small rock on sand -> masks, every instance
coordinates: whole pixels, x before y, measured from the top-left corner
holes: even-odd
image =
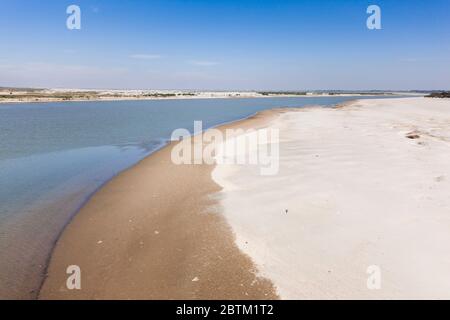
[[[419,139],[420,137],[420,136],[417,131],[413,131],[414,132],[407,133],[406,136],[408,139]]]

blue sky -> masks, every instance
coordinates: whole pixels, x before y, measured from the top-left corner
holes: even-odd
[[[2,0],[0,11],[0,86],[15,86],[85,88],[219,89],[274,90],[336,89],[450,89],[450,0],[380,0],[367,1],[361,0],[231,1],[128,1]],[[367,6],[377,4],[382,11],[382,30],[370,30],[366,28]],[[66,25],[66,9],[71,3],[81,7],[81,30],[67,30]]]

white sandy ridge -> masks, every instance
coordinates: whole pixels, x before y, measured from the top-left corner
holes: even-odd
[[[294,299],[395,298],[450,298],[450,100],[422,98],[399,98],[394,99],[360,100],[342,109],[313,108],[283,114],[270,126],[280,130],[280,171],[275,176],[261,176],[258,168],[250,165],[216,165],[212,178],[224,188],[219,195],[224,214],[234,230],[238,246],[253,259],[262,275],[272,279],[282,298]],[[381,288],[373,290],[367,288],[367,268],[374,265],[381,270]],[[414,131],[415,139],[410,139],[405,136]]]

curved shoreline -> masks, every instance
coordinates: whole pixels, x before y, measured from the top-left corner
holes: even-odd
[[[428,271],[444,277],[448,276],[448,256],[443,254],[448,237],[443,207],[448,206],[448,168],[447,155],[448,132],[442,124],[448,114],[448,102],[409,98],[405,99],[353,101],[340,104],[332,108],[314,108],[318,112],[308,112],[307,108],[279,108],[260,112],[246,119],[223,125],[218,129],[241,128],[284,127],[283,174],[258,184],[245,167],[233,172],[240,180],[234,183],[242,188],[235,192],[210,176],[221,165],[173,165],[170,160],[172,143],[117,176],[96,193],[69,225],[58,242],[49,267],[49,274],[40,293],[40,299],[275,299],[416,298],[440,298],[448,295],[448,286]],[[386,280],[381,291],[367,290],[365,269],[372,265],[382,265]],[[82,291],[68,291],[65,286],[65,267],[78,263],[82,271]],[[408,222],[408,230],[398,239],[399,224],[392,225],[392,219]],[[388,189],[378,187],[380,179],[396,187],[395,195]],[[305,114],[288,113],[282,116],[281,123],[272,121],[277,114],[296,110]],[[411,140],[406,134],[418,131],[419,141]],[[404,259],[423,263],[405,266]],[[432,235],[418,239],[414,236],[420,232]],[[421,274],[421,281],[404,275]],[[306,148],[309,152],[297,154],[298,148]],[[355,158],[365,166],[354,166]],[[440,201],[423,201],[434,196]],[[414,242],[409,251],[402,250]],[[342,279],[348,284],[341,288]],[[390,198],[387,206],[382,200]],[[431,252],[430,247],[440,248]]]
[[[146,158],[151,156],[159,150],[166,147],[171,142],[167,140],[158,147],[158,148],[143,157],[136,163],[132,164],[128,167],[123,169],[107,179],[94,189],[90,191],[75,203],[73,207],[63,220],[62,222],[50,240],[49,249],[45,249],[45,257],[37,262],[39,265],[39,272],[29,272],[27,275],[28,278],[32,277],[34,285],[29,285],[31,280],[28,280],[24,290],[18,287],[14,296],[8,295],[10,298],[27,299],[36,299],[45,281],[48,267],[57,243],[64,231],[78,213],[94,195],[113,179],[125,171],[133,167]],[[205,130],[231,125],[245,121],[261,112],[266,112],[272,110],[276,110],[287,109],[284,107],[276,107],[278,108],[269,109],[257,112],[236,120],[233,120],[218,124]],[[64,201],[63,198],[60,202]],[[307,106],[301,107],[306,108]],[[24,272],[27,273],[26,269]]]
[[[36,290],[32,291],[37,293],[33,297],[39,299],[39,294],[42,288],[47,277],[49,265],[57,244],[65,230],[72,221],[83,207],[90,201],[93,196],[112,180],[119,175],[137,165],[142,161],[151,156],[155,153],[165,148],[170,147],[171,141],[166,138],[164,142],[156,148],[137,162],[119,172],[103,182],[90,193],[86,195],[76,207],[75,209],[70,212],[68,220],[64,222],[62,227],[56,235],[54,239],[53,243],[48,253],[45,258],[45,264],[43,269],[39,276],[40,279],[38,280],[39,284]],[[259,112],[269,111],[267,110],[262,111],[256,112],[246,117],[222,123],[211,127],[204,130],[204,132],[210,129],[214,129],[215,128],[220,129],[221,127],[230,126],[236,123],[244,121],[256,116]],[[274,110],[273,108],[268,110]]]
[[[54,217],[61,221],[56,223],[59,226],[48,237],[48,246],[41,246],[40,254],[42,258],[32,261],[33,266],[38,266],[39,270],[33,273],[28,270],[23,270],[24,278],[26,274],[27,280],[22,284],[13,286],[13,291],[2,292],[4,299],[36,299],[41,289],[46,278],[50,261],[58,241],[64,231],[77,214],[95,194],[109,182],[123,172],[133,167],[146,158],[151,156],[156,152],[168,146],[170,139],[164,139],[160,145],[150,152],[146,154],[136,162],[121,170],[102,182],[102,183],[84,195],[75,199],[69,194],[59,199],[54,203],[48,204],[41,210],[57,213],[59,207],[63,206],[65,201],[71,201],[71,208],[62,218],[60,214]],[[216,128],[234,123],[238,121],[243,121],[256,115],[257,112],[245,117],[218,124],[205,130]],[[28,234],[35,232],[29,227],[26,232]],[[28,225],[32,226],[36,223],[29,222]],[[17,219],[16,223],[21,223],[20,219]],[[24,261],[29,265],[31,262]],[[35,208],[32,204],[31,208]],[[9,262],[3,261],[7,264]],[[23,228],[21,224],[20,228]]]
[[[116,299],[141,298],[148,299],[171,298],[203,298],[210,299],[223,298],[258,299],[277,298],[274,287],[268,280],[259,278],[256,273],[256,269],[249,258],[239,251],[234,242],[233,235],[226,222],[220,214],[214,214],[217,203],[212,197],[220,189],[212,180],[211,176],[212,166],[204,165],[185,165],[177,167],[169,162],[170,151],[175,142],[169,143],[146,157],[133,166],[121,172],[106,183],[92,195],[88,199],[81,208],[68,223],[58,239],[50,257],[50,262],[47,267],[48,275],[43,281],[39,293],[39,299],[68,299],[91,298],[101,299],[106,298]],[[109,290],[100,291],[93,289],[105,281],[96,278],[96,268],[87,261],[83,251],[76,251],[82,247],[98,252],[98,244],[105,248],[106,240],[88,241],[80,240],[82,244],[73,246],[73,241],[83,237],[99,236],[99,230],[91,230],[87,235],[84,227],[101,208],[111,202],[124,204],[127,200],[115,196],[111,189],[118,188],[127,188],[126,184],[131,181],[140,180],[136,176],[124,184],[119,181],[146,169],[148,177],[152,177],[160,171],[166,170],[166,175],[171,170],[178,171],[177,179],[186,174],[184,182],[190,187],[179,193],[180,184],[171,185],[176,189],[161,196],[166,201],[175,194],[183,201],[189,193],[196,198],[194,206],[192,203],[176,208],[191,216],[192,219],[200,222],[200,226],[190,226],[198,231],[205,230],[210,230],[209,238],[213,239],[211,248],[220,248],[234,263],[227,267],[220,265],[201,271],[207,273],[209,278],[203,285],[209,288],[194,292],[190,289],[184,289],[177,286],[163,292],[156,290],[145,294],[135,286],[125,294],[122,289],[128,285],[124,284],[118,286],[122,292],[118,295],[113,293]],[[86,289],[73,293],[64,289],[67,276],[65,272],[68,265],[73,264],[73,260],[82,262],[80,266],[85,280],[87,276],[92,284]],[[273,109],[259,112],[246,118],[217,126],[220,130],[237,126],[253,126],[266,122],[273,116],[279,113],[281,109]],[[204,254],[197,254],[208,264],[216,259],[211,252]],[[106,248],[107,256],[116,255],[116,262],[120,263],[121,257],[114,248]],[[185,285],[197,285],[194,275],[189,281],[185,274],[181,277]],[[194,210],[209,211],[207,219],[203,216],[201,222]],[[162,185],[140,181],[152,190],[157,190]],[[197,248],[190,248],[192,252],[177,259],[190,259],[189,255],[195,255]],[[150,269],[156,270],[159,266],[147,261],[145,266],[141,265],[141,269],[151,265]],[[234,282],[219,276],[225,273],[235,278]],[[132,189],[125,192],[125,197],[134,198]],[[199,176],[207,187],[196,184],[193,180],[198,180]],[[126,277],[113,276],[106,281],[114,279],[119,282]],[[174,211],[159,207],[158,210],[167,211],[167,215],[173,215]],[[165,283],[155,283],[153,277],[151,286],[161,287]],[[193,192],[192,187],[203,188],[203,192]],[[99,205],[95,210],[89,209],[93,202]],[[171,278],[166,275],[162,275],[167,285]],[[146,254],[150,256],[159,249],[154,248]],[[176,241],[168,246],[174,248],[180,242]],[[121,220],[119,210],[115,219]],[[131,239],[126,237],[120,240],[127,242]],[[175,204],[170,202],[164,207],[170,207]],[[107,197],[107,201],[99,201],[103,197]],[[175,240],[169,236],[168,242]],[[160,231],[156,231],[155,235],[160,235]],[[126,276],[135,279],[132,274]],[[216,288],[228,288],[221,291]],[[134,234],[128,234],[132,239]],[[159,259],[166,260],[161,255]],[[146,200],[140,197],[141,202]],[[141,240],[139,244],[139,248],[143,241]],[[215,289],[211,290],[212,285]],[[100,252],[106,249],[102,248]]]

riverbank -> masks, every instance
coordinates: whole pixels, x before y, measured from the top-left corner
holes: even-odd
[[[450,258],[447,252],[450,201],[449,130],[449,101],[421,98],[362,100],[346,103],[334,109],[314,108],[268,111],[230,125],[235,128],[271,128],[280,130],[280,165],[278,175],[262,177],[254,167],[229,165],[174,165],[170,159],[171,144],[119,175],[93,196],[64,231],[55,248],[40,295],[41,299],[266,299],[274,298],[291,299],[393,299],[448,298]],[[82,272],[82,290],[68,290],[66,268],[70,265],[79,265]],[[366,286],[372,270],[380,271],[380,288]]]
[[[257,112],[278,107],[304,107],[309,104],[332,106],[356,98],[346,97],[239,99],[214,99],[168,100],[116,102],[81,102],[4,105],[0,108],[0,126],[4,135],[0,143],[2,151],[0,158],[0,217],[0,297],[7,299],[32,299],[36,297],[50,253],[63,228],[94,191],[118,174],[167,143],[172,131],[178,128],[191,128],[195,120],[203,120],[203,127],[207,128],[245,118]]]
[[[48,270],[48,276],[40,292],[39,299],[273,299],[278,297],[270,281],[260,277],[250,258],[241,252],[235,244],[233,234],[220,212],[220,206],[214,196],[221,188],[211,180],[212,165],[174,165],[171,160],[171,150],[177,143],[171,143],[113,179],[97,192],[79,212],[63,233],[54,250]],[[279,113],[274,111],[264,111],[248,119],[222,126],[222,130],[234,126],[242,128],[264,126]],[[68,290],[66,286],[66,270],[69,265],[78,265],[82,271],[82,290]]]

